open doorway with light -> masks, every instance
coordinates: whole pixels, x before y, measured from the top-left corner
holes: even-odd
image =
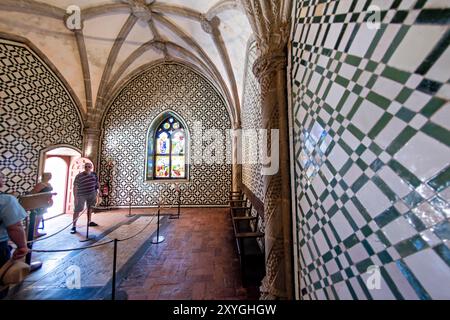
[[[78,166],[75,165],[81,157],[80,151],[70,146],[54,146],[41,152],[39,176],[42,176],[42,173],[49,172],[52,174],[52,178],[50,182],[53,188],[53,192],[57,193],[57,195],[53,197],[53,206],[48,209],[43,218],[46,219],[66,213],[73,213],[73,200],[72,191],[73,177],[75,173],[73,169]]]

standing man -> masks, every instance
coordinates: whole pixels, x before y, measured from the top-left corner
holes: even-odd
[[[81,211],[83,211],[85,204],[86,204],[88,211],[88,225],[94,227],[99,225],[92,221],[91,220],[92,208],[96,203],[97,194],[99,187],[99,183],[98,178],[96,173],[92,171],[92,164],[86,163],[84,167],[86,169],[76,176],[74,182],[74,192],[75,206],[73,218],[73,226],[71,230],[72,234],[76,233],[76,221]]]
[[[26,241],[26,236],[22,225],[22,221],[27,215],[24,209],[15,197],[11,195],[0,193],[0,268],[11,258],[10,249],[8,245],[8,239],[15,243],[17,247],[12,257],[15,260],[21,259],[28,253],[28,249]],[[3,188],[5,178],[4,174],[0,170],[0,188]]]

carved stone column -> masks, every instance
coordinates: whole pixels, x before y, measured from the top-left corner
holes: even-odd
[[[265,231],[266,274],[261,287],[261,299],[293,299],[292,242],[292,232],[290,203],[289,148],[287,98],[286,84],[287,52],[286,46],[289,36],[292,0],[279,1],[275,0],[241,0],[242,7],[245,11],[256,40],[259,55],[253,66],[253,71],[260,83],[261,91],[262,127],[267,130],[270,141],[270,129],[279,129],[279,170],[276,174],[264,176],[264,209]]]
[[[253,67],[253,71],[259,80],[261,87],[262,119],[262,128],[268,130],[268,147],[271,145],[270,129],[279,129],[279,169],[276,174],[263,176],[264,196],[265,242],[266,262],[266,274],[261,287],[261,299],[287,299],[292,298],[292,287],[290,283],[292,279],[292,270],[290,266],[292,262],[290,210],[289,150],[287,111],[286,80],[287,55],[285,50],[276,50],[259,56]],[[268,150],[273,158],[272,150]]]
[[[83,132],[83,157],[89,158],[94,164],[97,169],[98,165],[99,153],[99,149],[101,134],[101,130],[97,128],[85,128]]]

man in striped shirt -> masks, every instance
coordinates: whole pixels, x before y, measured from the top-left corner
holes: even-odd
[[[84,208],[86,203],[88,210],[88,220],[89,226],[99,226],[95,222],[91,221],[92,208],[96,203],[96,199],[99,186],[98,178],[96,173],[92,171],[92,164],[86,162],[84,171],[80,173],[75,177],[73,191],[74,189],[75,206],[73,218],[73,226],[71,230],[72,234],[76,233],[76,222],[80,213]]]

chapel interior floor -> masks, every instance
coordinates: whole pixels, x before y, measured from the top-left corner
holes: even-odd
[[[156,235],[156,209],[132,209],[133,217],[127,217],[128,209],[123,209],[100,212],[93,215],[93,221],[98,223],[100,227],[90,227],[89,234],[94,240],[87,242],[79,242],[85,238],[86,230],[86,216],[80,217],[78,233],[74,235],[70,234],[68,228],[55,236],[35,243],[33,248],[45,250],[75,248],[106,242],[115,238],[122,239],[138,233],[137,237],[118,243],[116,288],[116,299],[127,300],[243,300],[258,298],[258,289],[254,287],[243,288],[242,284],[238,258],[234,244],[232,229],[227,208],[182,208],[180,219],[169,219],[169,213],[176,214],[176,209],[162,209],[160,235],[165,236],[165,241],[158,244],[152,244],[152,240]],[[33,261],[43,261],[43,267],[29,275],[23,283],[11,289],[7,299],[30,299],[34,300],[51,299],[64,300],[111,299],[113,243],[98,247],[68,252],[33,253]],[[49,235],[70,224],[72,215],[63,215],[45,222],[45,232]],[[68,289],[66,280],[74,277],[74,266],[79,268],[81,284],[80,289]]]

